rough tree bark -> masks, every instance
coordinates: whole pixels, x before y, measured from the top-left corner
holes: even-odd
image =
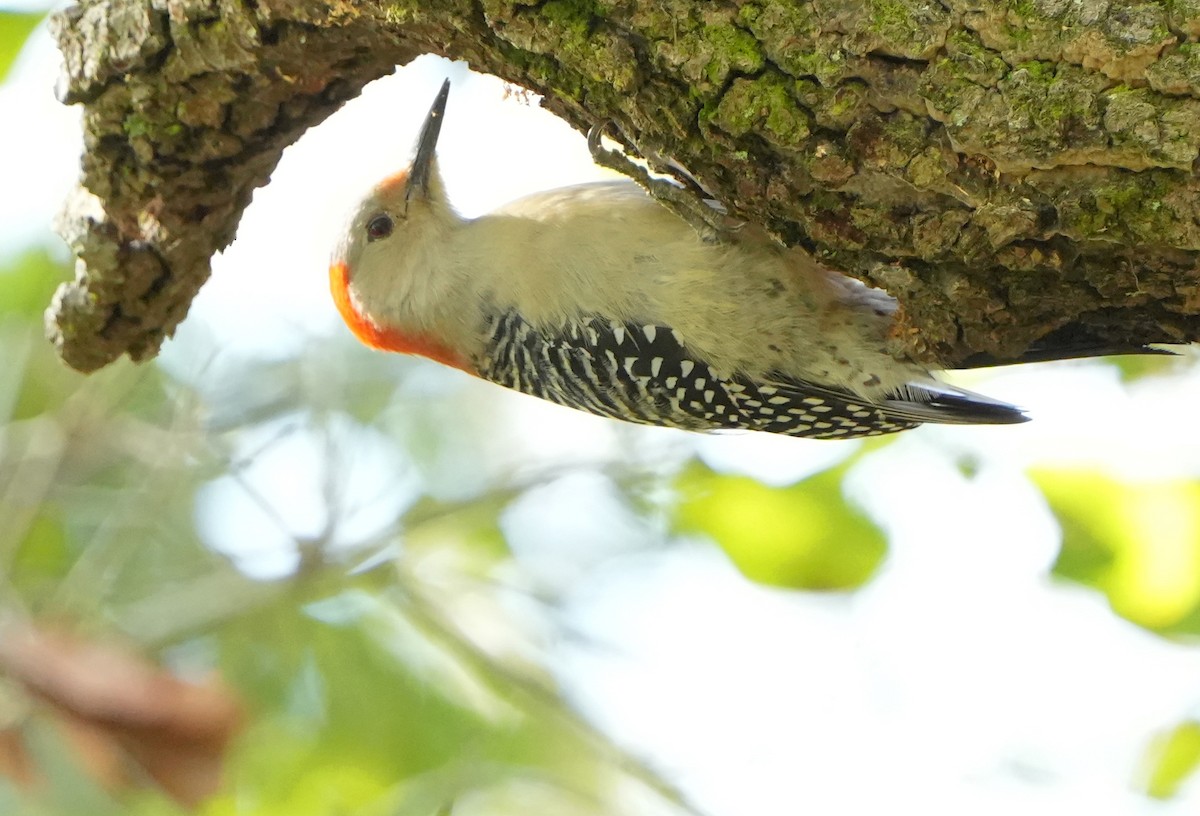
[[[608,118],[647,155],[674,159],[741,218],[764,224],[783,241],[804,246],[830,265],[886,288],[904,304],[894,336],[897,350],[952,365],[978,353],[1009,360],[1038,340],[1092,345],[1195,341],[1200,335],[1200,44],[1200,0],[1133,3],[1090,0],[439,0],[377,2],[262,0],[87,0],[56,16],[55,30],[66,60],[60,98],[85,105],[86,148],[81,189],[63,217],[62,231],[79,258],[75,281],[62,286],[48,314],[50,332],[64,360],[80,370],[97,369],[125,353],[138,360],[151,357],[178,324],[208,273],[210,255],[230,242],[254,188],[266,183],[284,148],[375,79],[424,52],[442,53],[546,95],[545,106],[580,129]]]

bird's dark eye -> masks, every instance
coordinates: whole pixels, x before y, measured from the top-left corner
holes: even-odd
[[[366,227],[368,241],[373,241],[382,239],[387,237],[392,233],[394,225],[393,221],[390,216],[381,213],[371,218]]]

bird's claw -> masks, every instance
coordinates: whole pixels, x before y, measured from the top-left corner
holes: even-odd
[[[718,207],[710,203],[703,188],[684,171],[673,167],[654,167],[669,174],[680,183],[674,183],[667,178],[652,176],[646,168],[632,160],[627,153],[603,147],[601,139],[615,125],[610,119],[593,124],[587,135],[588,149],[597,164],[628,176],[641,186],[656,200],[687,222],[706,243],[720,243],[737,225]],[[619,131],[616,138],[626,150],[640,153]],[[642,155],[644,161],[652,163]]]

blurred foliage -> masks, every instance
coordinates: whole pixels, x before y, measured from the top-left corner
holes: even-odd
[[[490,408],[414,384],[409,361],[329,340],[280,359],[238,359],[197,326],[157,364],[137,367],[124,363],[85,378],[63,368],[42,338],[41,313],[64,269],[44,252],[31,252],[0,271],[0,340],[8,363],[0,369],[0,648],[6,622],[51,622],[89,640],[119,639],[179,679],[219,676],[247,715],[223,761],[225,782],[198,810],[210,816],[364,814],[429,816],[528,813],[580,816],[693,813],[681,794],[598,732],[569,705],[554,673],[553,644],[565,635],[558,613],[571,578],[552,579],[521,562],[509,515],[520,505],[538,522],[554,517],[553,486],[583,471],[615,495],[589,526],[618,529],[625,539],[577,556],[573,576],[585,584],[599,563],[647,547],[712,539],[742,573],[758,583],[794,590],[852,590],[870,582],[889,554],[885,533],[843,493],[846,473],[889,443],[858,446],[846,461],[782,488],[702,465],[690,446],[675,458],[633,455],[537,471],[489,466],[479,441],[503,435]],[[1054,574],[1104,592],[1120,614],[1157,632],[1196,632],[1200,568],[1200,487],[1187,481],[1132,486],[1089,472],[1043,470],[1034,475],[1063,527],[1063,543]],[[177,814],[188,808],[142,778],[96,770],[97,747],[84,750],[70,723],[71,706],[0,677],[0,813]],[[1150,748],[1145,790],[1169,798],[1198,763],[1198,726],[1187,722]],[[125,729],[115,744],[125,752],[138,732]],[[960,456],[960,466],[974,475],[979,463]]]
[[[639,813],[682,813],[689,809],[668,786],[601,736],[564,703],[535,635],[544,626],[538,603],[512,605],[528,591],[507,581],[513,562],[497,520],[516,490],[500,488],[469,502],[438,501],[374,464],[372,489],[340,479],[385,442],[362,433],[362,420],[408,434],[395,408],[396,373],[392,359],[365,354],[366,366],[315,354],[276,362],[195,360],[207,395],[155,365],[118,364],[87,378],[65,370],[41,335],[41,312],[65,270],[39,251],[0,271],[0,339],[10,363],[0,370],[0,621],[52,621],[88,637],[121,636],[184,677],[219,672],[249,711],[248,723],[227,758],[226,784],[201,810],[210,814],[414,814],[506,812],[619,813],[632,795]],[[27,814],[91,813],[164,814],[183,812],[168,796],[95,770],[101,752],[73,742],[77,706],[68,698],[35,703],[11,684],[0,686],[0,811]],[[215,550],[203,519],[231,509],[209,497],[219,484],[241,492],[289,538],[298,561],[275,580],[253,580],[236,567],[238,555]],[[300,530],[254,470],[259,461],[298,438],[324,454],[316,460],[323,515],[315,529]],[[357,503],[383,506],[365,526]],[[47,727],[47,703],[61,712]],[[267,542],[245,540],[249,553]]]
[[[1200,722],[1190,720],[1179,724],[1168,732],[1158,735],[1147,750],[1145,760],[1144,789],[1147,794],[1158,799],[1169,799],[1177,793],[1181,785],[1200,765]]]
[[[0,9],[0,82],[4,81],[16,58],[28,37],[45,15],[40,13],[20,12]]]
[[[838,590],[853,589],[869,580],[887,553],[887,543],[881,531],[861,512],[847,501],[842,491],[842,479],[854,459],[785,488],[773,488],[749,478],[719,474],[699,463],[692,463],[676,480],[680,497],[675,522],[680,532],[700,532],[709,535],[749,579],[768,585],[797,589]]]
[[[1200,482],[1184,479],[1133,484],[1125,483],[1093,471],[1040,469],[1032,474],[1059,521],[1062,532],[1062,545],[1053,570],[1054,575],[1103,591],[1116,613],[1146,628],[1159,632],[1200,633]]]
[[[1169,354],[1161,355],[1123,355],[1107,358],[1107,362],[1116,368],[1119,374],[1121,381],[1128,384],[1143,379],[1169,373],[1178,369],[1180,365],[1180,358]]]

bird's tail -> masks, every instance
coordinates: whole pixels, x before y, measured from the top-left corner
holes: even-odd
[[[930,382],[918,384],[909,384],[895,394],[881,401],[880,406],[889,416],[914,422],[950,424],[1015,424],[1029,421],[1029,417],[1017,406],[947,384]]]

